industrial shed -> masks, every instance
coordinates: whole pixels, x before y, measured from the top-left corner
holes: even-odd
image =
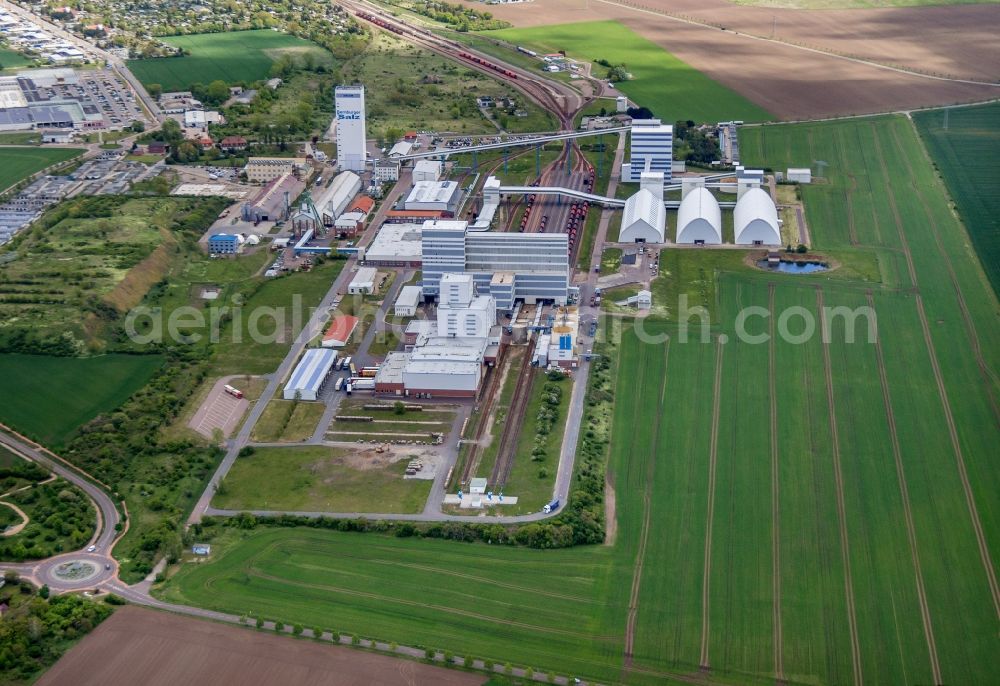
[[[307,350],[292,373],[291,377],[284,387],[283,396],[284,400],[293,400],[297,397],[302,400],[313,401],[317,400],[321,391],[338,356],[337,351],[321,348]]]
[[[626,200],[623,214],[619,242],[630,242],[643,241],[651,243],[665,243],[666,211],[662,201],[650,190],[643,188]]]
[[[394,316],[399,317],[407,317],[414,316],[421,296],[422,290],[419,286],[409,285],[403,287],[394,304]]]
[[[375,290],[375,279],[377,275],[377,270],[373,267],[360,267],[348,285],[348,294],[372,294]]]
[[[361,178],[353,172],[345,171],[338,174],[329,187],[322,190],[322,194],[316,203],[316,207],[330,218],[330,223],[339,218],[351,202],[360,191],[362,186]]]
[[[781,238],[776,207],[770,196],[763,190],[759,188],[753,188],[746,191],[737,201],[734,212],[735,234],[735,243],[739,245],[781,245]]]
[[[721,213],[719,205],[715,197],[705,187],[698,187],[689,191],[680,204],[677,217],[677,231],[676,244],[701,244],[716,245],[722,243],[722,234]]]

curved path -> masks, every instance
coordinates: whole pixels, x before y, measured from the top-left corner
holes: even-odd
[[[9,508],[15,512],[21,519],[21,522],[13,526],[6,528],[0,535],[4,537],[9,537],[20,533],[30,520],[27,514],[16,505],[9,502],[0,500],[0,506],[4,506]]]

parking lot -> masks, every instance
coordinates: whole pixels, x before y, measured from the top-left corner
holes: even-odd
[[[190,421],[188,426],[205,437],[211,439],[216,430],[220,430],[223,436],[230,436],[249,407],[249,401],[244,398],[239,399],[225,392],[224,387],[232,377],[226,377],[217,381],[200,407]]]

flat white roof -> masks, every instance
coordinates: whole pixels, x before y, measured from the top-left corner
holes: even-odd
[[[422,254],[421,247],[421,240],[422,224],[383,224],[375,238],[365,251],[366,259],[376,260],[380,259],[387,260],[396,259],[419,260]]]
[[[350,282],[350,286],[373,284],[377,273],[377,269],[373,267],[360,267]]]
[[[405,372],[408,374],[429,374],[463,376],[471,376],[479,374],[480,362],[465,362],[430,360],[431,361],[415,360],[411,358],[410,362],[406,365]]]
[[[458,190],[458,184],[454,181],[416,181],[405,201],[407,204],[414,203],[446,203],[450,201]]]
[[[408,285],[403,287],[395,302],[395,306],[416,307],[421,296],[422,290],[419,286]]]

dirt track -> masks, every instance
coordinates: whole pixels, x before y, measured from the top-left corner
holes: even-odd
[[[310,641],[288,638],[130,606],[122,608],[73,648],[37,682],[38,686],[54,686],[68,684],[76,686],[111,686],[141,684],[146,686],[201,685],[209,686],[281,684],[287,686],[329,684],[337,686],[439,684],[446,686],[469,686],[482,683],[484,677],[424,664]]]
[[[906,109],[1000,97],[1000,87],[932,80],[879,68],[785,45],[758,40],[745,34],[770,38],[773,24],[775,39],[918,71],[972,80],[995,80],[1000,72],[1000,52],[994,48],[996,31],[1000,28],[1000,8],[990,5],[826,11],[818,12],[734,6],[721,0],[641,0],[645,9],[618,4],[618,0],[592,0],[586,10],[582,0],[546,0],[532,3],[490,6],[494,15],[520,26],[616,19],[665,48],[684,61],[784,119],[801,119]],[[724,26],[727,30],[679,21],[658,12]]]

